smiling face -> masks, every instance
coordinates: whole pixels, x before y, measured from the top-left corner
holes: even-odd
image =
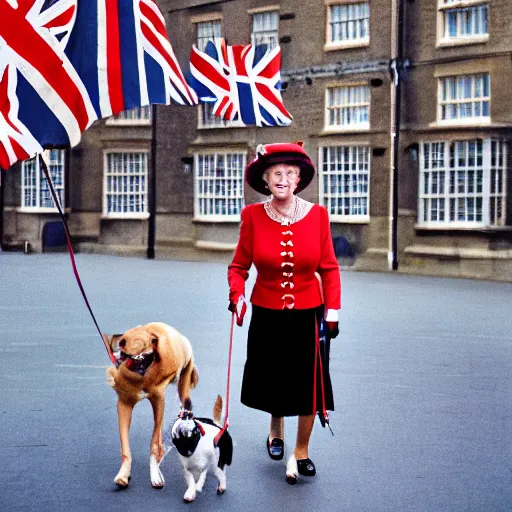
[[[283,163],[271,166],[264,173],[263,178],[266,183],[272,195],[279,200],[287,200],[292,196],[300,181],[300,167]]]

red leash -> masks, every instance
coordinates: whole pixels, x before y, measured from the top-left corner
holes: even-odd
[[[42,154],[38,154],[42,163],[44,174],[47,180],[54,203],[56,206],[60,215],[65,231],[68,251],[70,256],[72,266],[75,277],[87,307],[90,313],[97,330],[104,344],[111,361],[117,366],[117,361],[112,351],[108,342],[108,336],[102,334],[86,295],[77,268],[71,242],[70,235],[66,219],[61,206],[60,201],[57,195],[48,169],[48,165]]]
[[[220,439],[229,426],[229,411],[230,389],[231,365],[233,340],[235,317],[235,312],[233,311],[231,320],[230,337],[229,351],[228,360],[228,375],[227,379],[226,402],[226,411],[224,425],[214,439],[214,445],[217,446]]]

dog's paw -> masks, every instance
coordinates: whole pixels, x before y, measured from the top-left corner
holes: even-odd
[[[152,487],[156,489],[163,489],[165,482],[163,475],[160,470],[159,465],[155,456],[150,456],[150,476]]]
[[[293,485],[297,483],[298,477],[298,468],[296,459],[294,455],[291,455],[287,463],[286,470],[286,481],[291,485]]]
[[[227,488],[219,485],[217,488],[217,495],[221,495],[225,493],[226,489]]]
[[[114,482],[119,488],[124,488],[128,487],[131,478],[129,475],[121,474],[121,472],[115,477]]]
[[[186,503],[190,503],[194,501],[196,497],[196,493],[194,489],[187,489],[186,493],[184,495],[184,502]]]

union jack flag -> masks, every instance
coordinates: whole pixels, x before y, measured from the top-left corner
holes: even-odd
[[[0,0],[0,166],[6,169],[16,162],[38,153],[47,145],[77,145],[82,133],[97,119],[110,116],[135,107],[155,103],[168,104],[172,100],[182,104],[198,104],[197,96],[186,82],[167,37],[164,19],[154,0],[21,0]]]
[[[202,102],[215,101],[213,114],[226,120],[238,120],[247,125],[266,126],[283,126],[291,124],[293,118],[283,105],[280,89],[280,68],[281,54],[279,46],[268,52],[265,45],[255,47],[251,45],[228,46],[222,38],[215,43],[209,41],[203,53],[194,46],[190,58],[190,72],[192,76],[189,81]]]

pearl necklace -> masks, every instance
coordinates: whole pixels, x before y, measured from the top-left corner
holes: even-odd
[[[267,214],[271,219],[283,225],[290,225],[302,219],[309,211],[313,205],[313,204],[294,195],[294,203],[289,213],[285,213],[274,204],[273,205],[272,198],[264,203],[264,207]]]

